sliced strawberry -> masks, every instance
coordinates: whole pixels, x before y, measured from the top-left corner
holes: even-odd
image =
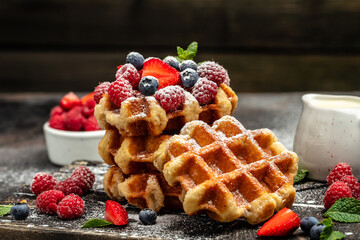
[[[82,104],[82,102],[76,94],[72,92],[68,92],[60,101],[60,105],[64,110],[68,110],[74,107],[75,106],[81,106]]]
[[[93,100],[94,98],[94,92],[92,92],[86,95],[81,98],[82,104],[85,105],[89,100]]]
[[[266,237],[270,237],[274,236],[279,237],[286,236],[292,234],[295,230],[299,228],[301,220],[300,219],[296,213],[295,213],[291,210],[287,208],[283,208],[271,218],[258,230],[257,235]]]
[[[159,83],[159,89],[172,85],[176,85],[180,84],[180,72],[173,68],[169,65],[161,60],[156,58],[152,58],[144,62],[142,71],[141,76],[141,78],[147,76],[152,76],[158,79]]]
[[[107,200],[105,208],[105,220],[110,222],[114,224],[115,225],[126,225],[128,222],[128,215],[126,211],[120,203],[111,200]]]

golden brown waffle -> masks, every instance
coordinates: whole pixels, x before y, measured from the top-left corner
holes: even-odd
[[[292,185],[297,172],[298,156],[293,152],[289,151],[281,144],[269,129],[260,129],[252,131],[247,130],[234,117],[226,116],[215,122],[212,127],[201,121],[194,121],[185,125],[180,134],[170,138],[168,148],[169,160],[164,166],[163,174],[168,183],[172,186],[179,184],[184,192],[181,198],[185,212],[190,215],[205,212],[213,219],[223,222],[229,222],[241,217],[245,217],[249,223],[254,224],[260,223],[271,217],[275,211],[291,206],[295,197],[295,190]]]
[[[211,123],[225,115],[231,115],[236,108],[238,99],[233,90],[228,86],[224,84],[219,84],[218,92],[212,104],[200,106],[195,98],[189,92],[185,91],[185,101],[181,109],[172,112],[166,113],[154,97],[150,96],[146,97],[143,96],[131,97],[121,103],[121,108],[114,106],[111,102],[109,97],[106,93],[96,106],[94,114],[98,122],[99,126],[103,129],[109,129],[113,127],[117,128],[122,136],[126,137],[135,136],[143,136],[148,135],[157,136],[165,132],[181,129],[186,123],[195,120],[200,120]]]
[[[120,201],[126,198],[129,203],[142,209],[146,208],[150,208],[157,212],[164,207],[168,209],[177,210],[182,209],[182,205],[179,198],[181,191],[180,186],[172,187],[168,185],[161,173],[141,173],[128,176],[124,175],[119,167],[115,166],[112,166],[105,175],[103,183],[106,192],[110,198]]]

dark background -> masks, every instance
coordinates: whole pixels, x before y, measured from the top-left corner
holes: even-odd
[[[360,90],[360,1],[352,0],[305,0],[301,1],[287,0],[250,0],[246,1],[204,0],[86,0],[1,0],[0,5],[0,92],[17,92],[32,91],[41,92],[92,91],[98,82],[114,80],[116,66],[124,63],[126,54],[131,51],[138,51],[146,57],[155,56],[162,58],[176,54],[176,46],[185,47],[193,41],[199,42],[199,53],[195,61],[215,60],[228,69],[234,90],[241,92],[319,91],[347,91]]]

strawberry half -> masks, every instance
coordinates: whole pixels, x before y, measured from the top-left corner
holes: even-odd
[[[295,230],[299,228],[301,221],[297,214],[295,213],[291,210],[287,208],[283,208],[278,212],[271,218],[258,230],[257,235],[266,237],[270,237],[274,236],[279,237],[286,236],[292,234]]]
[[[82,97],[81,100],[83,105],[85,105],[89,100],[93,100],[94,98],[94,92],[92,92],[88,94],[87,95]]]
[[[115,225],[126,225],[128,222],[128,215],[126,211],[120,203],[111,200],[107,200],[105,208],[105,220],[110,222],[114,224]]]
[[[145,77],[146,76],[152,76],[158,79],[159,83],[159,89],[172,85],[176,85],[180,84],[180,72],[173,68],[169,65],[161,60],[156,58],[153,58],[148,60],[143,64],[143,68],[141,74],[141,78]]]
[[[75,106],[81,106],[82,104],[82,102],[76,94],[72,92],[68,92],[60,101],[60,106],[65,110],[69,110]]]

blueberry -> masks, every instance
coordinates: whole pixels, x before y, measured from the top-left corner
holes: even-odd
[[[126,63],[129,63],[133,65],[138,70],[140,70],[142,67],[144,62],[144,58],[140,53],[136,52],[131,52],[127,55],[126,59]]]
[[[154,94],[158,89],[159,84],[158,79],[152,76],[146,76],[142,78],[139,83],[139,88],[140,92],[144,94],[146,96],[150,96]]]
[[[303,231],[308,234],[310,233],[310,229],[320,221],[314,217],[306,217],[302,219],[301,220],[301,224],[300,226]]]
[[[186,87],[190,88],[194,86],[198,79],[198,75],[196,71],[194,69],[188,68],[186,69],[180,73],[181,77],[181,81],[183,86]]]
[[[180,69],[180,63],[176,58],[171,56],[167,56],[163,61],[172,67],[179,71]]]
[[[29,214],[29,208],[27,204],[16,204],[11,207],[10,213],[12,217],[16,220],[22,220],[26,219]]]
[[[194,61],[190,60],[186,60],[180,63],[180,71],[183,71],[188,68],[194,69],[196,72],[197,68],[197,64]]]
[[[140,211],[139,216],[140,221],[145,225],[152,225],[156,223],[156,221],[157,215],[155,211],[151,209],[144,209]]]
[[[326,226],[321,224],[319,225],[315,225],[311,228],[310,233],[310,239],[313,240],[318,240],[320,239],[320,235],[323,230],[325,227]]]

